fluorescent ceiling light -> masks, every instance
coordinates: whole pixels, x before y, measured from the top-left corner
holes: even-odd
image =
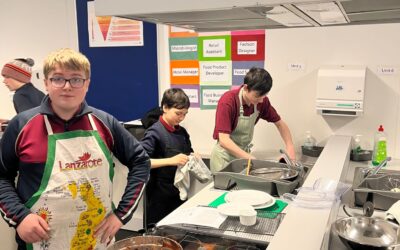
[[[295,14],[285,8],[281,6],[276,6],[271,10],[266,12],[266,17],[274,21],[289,27],[309,26],[313,26],[312,25]]]
[[[328,25],[343,24],[347,23],[346,17],[344,15],[337,3],[333,2],[328,2],[330,3],[308,4],[296,4],[295,6],[305,13],[317,22],[322,25]]]

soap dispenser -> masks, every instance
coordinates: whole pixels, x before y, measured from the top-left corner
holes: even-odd
[[[356,155],[361,153],[362,151],[361,143],[361,139],[362,135],[359,134],[355,135],[355,136],[352,149],[352,153]]]
[[[316,145],[316,139],[311,135],[311,131],[306,131],[306,135],[303,145],[306,149],[312,150]]]
[[[374,139],[374,148],[372,160],[372,164],[375,166],[378,166],[381,162],[385,160],[387,156],[387,138],[382,125],[380,125]]]

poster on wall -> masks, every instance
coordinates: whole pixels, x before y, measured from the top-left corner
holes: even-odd
[[[200,107],[200,109],[215,109],[221,96],[227,91],[242,85],[244,77],[251,67],[264,67],[265,53],[265,30],[260,30],[199,33],[174,28],[170,27],[169,41],[170,63],[170,81],[171,87],[178,87],[183,89],[190,97],[191,107]]]
[[[130,46],[143,46],[144,42],[143,37],[143,22],[134,20],[112,16],[96,16],[95,13],[94,1],[87,2],[88,8],[88,23],[89,45],[91,47],[107,47]]]

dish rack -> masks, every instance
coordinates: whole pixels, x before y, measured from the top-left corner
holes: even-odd
[[[229,236],[235,238],[246,238],[251,240],[255,242],[265,243],[271,241],[277,230],[285,215],[284,213],[276,213],[265,211],[257,211],[257,220],[255,225],[251,226],[245,226],[240,223],[239,217],[227,217],[225,221],[221,224],[219,228],[213,228],[201,226],[184,224],[178,226],[187,230],[199,232],[205,234],[218,235],[224,237]]]
[[[219,189],[230,190],[236,185],[238,189],[250,189],[263,191],[275,196],[280,196],[284,194],[293,192],[297,187],[301,186],[308,172],[309,168],[304,166],[302,170],[294,180],[270,180],[255,176],[245,174],[247,165],[247,159],[237,159],[232,161],[223,169],[219,172],[214,173],[214,188]],[[288,168],[288,165],[282,163],[264,160],[251,160],[251,170],[262,168]]]

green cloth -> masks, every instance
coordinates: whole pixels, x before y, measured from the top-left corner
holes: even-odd
[[[276,218],[278,213],[281,213],[288,204],[288,203],[281,200],[277,199],[274,205],[270,207],[261,209],[257,209],[257,215],[258,217],[271,218],[271,219]]]
[[[207,205],[210,207],[215,207],[215,208],[222,204],[226,203],[225,199],[225,195],[226,196],[228,192],[226,192],[224,193],[220,196],[210,203]]]
[[[257,216],[259,217],[268,218],[272,218],[270,219],[276,218],[278,213],[281,213],[288,204],[282,200],[276,199],[276,201],[274,205],[270,207],[261,209],[257,209]],[[210,203],[207,205],[210,207],[217,207],[222,204],[226,203],[225,198],[225,197],[228,192],[225,192],[220,196]]]

